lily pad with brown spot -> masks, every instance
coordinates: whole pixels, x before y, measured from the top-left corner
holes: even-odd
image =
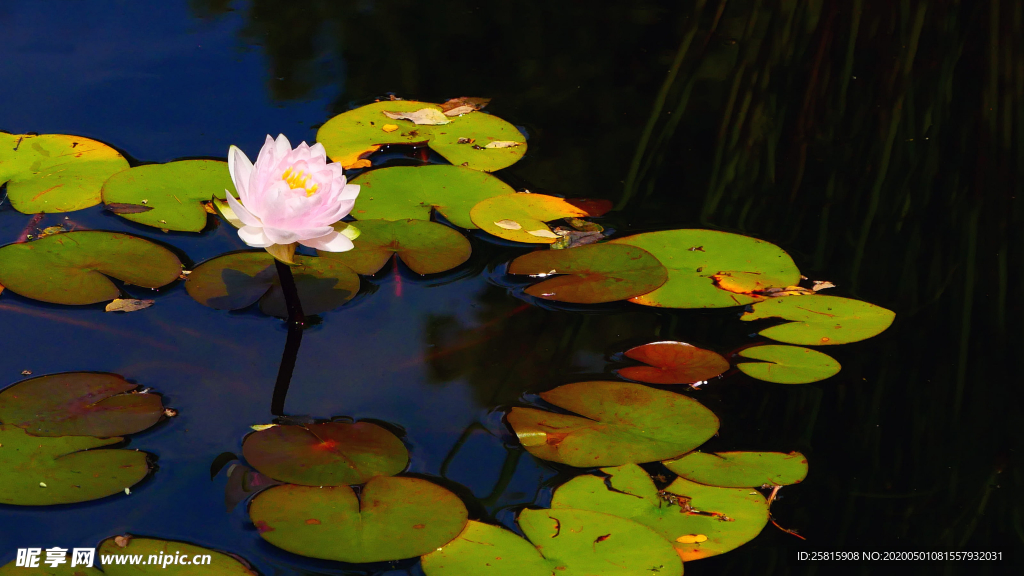
[[[513,193],[488,198],[476,204],[469,213],[475,225],[488,233],[503,239],[523,243],[552,244],[559,237],[548,227],[547,222],[569,217],[579,218],[589,216],[587,212],[561,198],[541,194],[521,193]],[[519,226],[512,226],[506,222],[513,222]]]
[[[818,295],[775,297],[755,304],[752,310],[741,316],[741,320],[748,321],[769,318],[780,318],[792,321],[764,329],[758,334],[777,341],[802,345],[838,345],[868,339],[886,330],[893,322],[895,313],[887,309],[862,301],[833,296]]]
[[[165,575],[170,570],[177,570],[192,576],[258,576],[257,572],[246,562],[237,556],[184,542],[134,536],[130,536],[123,547],[116,542],[115,537],[108,538],[101,543],[97,551],[97,559],[118,556],[141,556],[146,563],[151,555],[160,558],[169,557],[173,560],[181,560],[165,565],[163,563],[131,565],[129,560],[124,565],[114,560],[103,565],[103,574],[110,576],[134,576]]]
[[[381,270],[391,258],[397,256],[413,271],[422,275],[441,273],[459,266],[468,260],[471,254],[471,244],[458,230],[427,220],[392,220],[361,220],[357,223],[361,234],[353,241],[354,249],[344,252],[318,252],[319,257],[341,262],[359,274],[371,275]]]
[[[707,485],[727,487],[759,487],[763,485],[783,486],[802,482],[807,475],[808,467],[806,456],[798,452],[785,453],[773,452],[745,452],[741,451],[709,453],[695,451],[680,458],[663,462],[671,471],[689,480]]]
[[[691,384],[708,380],[725,372],[730,366],[729,362],[719,354],[683,342],[666,341],[650,343],[635,347],[624,353],[628,357],[648,365],[622,368],[618,370],[620,376],[633,380],[654,384]]]
[[[425,143],[432,137],[427,127],[418,127],[412,122],[395,123],[385,115],[384,111],[399,112],[414,112],[428,107],[441,111],[441,106],[422,102],[397,100],[377,102],[354,109],[335,116],[322,125],[317,133],[316,140],[323,145],[332,161],[341,163],[344,168],[370,166],[370,161],[364,159],[384,145]],[[390,124],[400,124],[397,130],[385,130],[384,126]]]
[[[839,362],[826,354],[811,349],[794,346],[776,345],[759,345],[742,350],[738,356],[763,362],[742,362],[737,364],[737,368],[751,377],[770,382],[784,384],[802,384],[815,382],[826,379],[838,373],[841,368]]]

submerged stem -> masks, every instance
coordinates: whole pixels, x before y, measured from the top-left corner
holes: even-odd
[[[285,300],[288,313],[288,332],[285,347],[280,364],[272,399],[271,412],[274,416],[283,416],[286,397],[295,365],[305,323],[305,318],[293,276],[289,266],[275,259],[275,263]]]

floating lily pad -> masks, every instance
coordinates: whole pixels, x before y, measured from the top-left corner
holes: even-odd
[[[809,295],[805,296],[788,296],[769,299],[755,304],[752,311],[744,314],[740,319],[746,321],[776,317],[793,321],[761,330],[758,334],[777,341],[803,345],[835,345],[859,341],[875,336],[889,327],[895,318],[893,311],[862,301],[832,296]]]
[[[456,117],[452,117],[452,124],[436,127],[432,130],[433,138],[428,142],[428,146],[454,165],[468,167],[475,170],[491,172],[510,166],[520,160],[526,154],[527,146],[525,137],[514,125],[493,115],[482,112],[472,112]]]
[[[435,209],[454,225],[468,229],[477,228],[470,217],[470,211],[477,203],[491,197],[515,193],[513,189],[498,178],[486,173],[458,166],[434,165],[418,166],[396,166],[366,172],[353,179],[351,184],[360,186],[360,194],[351,213],[357,220],[402,220],[407,219],[430,220],[432,213]]]
[[[689,480],[708,485],[727,487],[759,487],[766,484],[781,486],[802,482],[809,470],[806,458],[802,453],[792,452],[788,454],[775,452],[730,452],[708,453],[694,451],[678,459],[663,462],[671,471]]]
[[[273,257],[265,251],[247,251],[227,254],[205,261],[193,270],[186,283],[186,291],[199,303],[219,310],[235,310],[244,308],[259,300],[263,313],[279,317],[287,317],[287,309],[279,282]],[[358,275],[342,263],[328,259],[295,255],[296,266],[291,267],[304,313],[309,315],[322,313],[341,306],[358,292],[360,283]]]
[[[51,505],[90,501],[121,492],[142,480],[149,472],[146,453],[133,450],[94,449],[123,441],[120,437],[103,439],[85,436],[39,437],[29,435],[24,429],[5,424],[0,426],[0,459],[4,464],[0,469],[0,504],[27,505]]]
[[[715,308],[745,305],[761,300],[756,295],[731,292],[717,287],[713,277],[722,273],[756,275],[762,287],[783,287],[795,284],[800,280],[800,272],[786,252],[771,243],[740,235],[710,230],[684,229],[645,233],[617,239],[611,242],[641,247],[654,255],[668,270],[668,281],[660,288],[648,294],[636,297],[631,300],[642,305],[676,308]]]
[[[390,476],[400,472],[408,465],[409,455],[402,441],[386,429],[368,422],[348,423],[333,422],[324,424],[292,425],[280,425],[249,434],[243,444],[243,454],[247,462],[260,472],[274,479],[289,483],[313,486],[332,486],[361,484],[376,476]]]
[[[37,436],[85,436],[106,437],[121,436],[141,431],[154,425],[164,413],[161,395],[129,393],[138,387],[117,374],[81,372],[72,372],[38,377],[22,381],[0,391],[0,422],[20,427]]]
[[[423,555],[444,545],[457,536],[467,523],[467,509],[456,495],[437,485],[422,479],[395,477],[375,477],[365,484],[358,499],[350,486],[316,487],[289,485],[275,486],[258,494],[249,506],[250,517],[264,539],[271,544],[288,551],[308,557],[357,563],[397,560]]]
[[[682,395],[631,383],[592,381],[564,385],[539,395],[546,401],[580,416],[562,414],[531,408],[513,407],[507,418],[524,447],[535,457],[579,467],[611,466],[664,460],[689,452],[713,436],[718,429],[719,421],[713,413],[698,402]]]
[[[161,287],[177,279],[181,272],[181,263],[173,252],[148,240],[125,234],[101,231],[78,231],[47,236],[31,242],[8,245],[0,248],[0,284],[22,296],[57,304],[82,305],[114,300],[121,294],[108,276],[119,279],[127,284],[151,288]]]
[[[516,258],[509,266],[508,273],[544,276],[555,274],[559,275],[526,288],[526,293],[534,297],[565,302],[589,304],[610,302],[628,299],[651,292],[664,284],[668,276],[666,270],[657,259],[642,249],[630,246],[605,243],[562,250],[545,250],[532,252]]]
[[[723,553],[732,550],[756,537],[768,521],[768,504],[761,494],[748,488],[740,489],[701,485],[684,479],[678,479],[659,493],[652,479],[638,466],[631,464],[614,468],[603,468],[609,479],[590,475],[578,476],[555,490],[551,505],[553,510],[565,508],[598,511],[630,519],[652,529],[672,544],[683,561],[690,561]]]
[[[645,344],[628,350],[625,355],[630,358],[649,365],[623,368],[618,370],[619,375],[632,380],[655,384],[690,384],[708,380],[725,372],[730,366],[729,362],[719,354],[682,342],[667,341]]]
[[[559,237],[547,226],[546,222],[568,217],[583,217],[590,216],[587,212],[557,197],[540,194],[514,193],[488,198],[476,204],[470,212],[471,219],[476,226],[493,235],[503,239],[524,243],[551,244]]]
[[[354,249],[344,252],[317,252],[320,257],[341,262],[359,274],[372,275],[379,271],[395,254],[414,272],[425,275],[443,272],[456,267],[468,260],[471,254],[471,246],[468,240],[458,231],[438,223],[421,220],[360,220],[357,225],[361,233],[354,242]]]
[[[14,208],[25,214],[65,212],[87,208],[101,203],[101,188],[105,180],[115,173],[129,168],[128,162],[114,149],[100,142],[84,137],[58,134],[18,135],[0,132],[0,185],[7,182],[7,194]]]
[[[203,204],[212,200],[215,196],[224,197],[226,188],[236,194],[226,162],[211,160],[185,160],[168,163],[139,166],[118,173],[107,180],[102,189],[103,203],[118,206],[114,211],[127,220],[162,229],[193,232],[201,232],[206,225],[208,213]],[[125,211],[125,207],[137,209]]]
[[[429,576],[550,576],[553,569],[535,546],[526,540],[501,527],[470,520],[461,534],[456,538],[442,547],[423,556],[421,560],[423,571]]]
[[[779,345],[761,345],[742,350],[738,356],[765,362],[744,362],[737,364],[737,368],[752,377],[769,382],[785,384],[803,384],[827,379],[840,371],[841,366],[835,359],[823,353],[802,347]]]
[[[124,547],[119,546],[113,537],[103,541],[98,548],[96,557],[125,556],[142,556],[142,564],[119,564],[115,561],[103,564],[103,573],[108,576],[165,575],[169,570],[177,569],[191,576],[257,576],[258,573],[238,557],[214,550],[183,542],[131,536]],[[156,556],[161,562],[157,564],[149,564],[149,556]],[[170,562],[164,565],[162,559],[168,557],[173,561],[180,558],[179,562]]]

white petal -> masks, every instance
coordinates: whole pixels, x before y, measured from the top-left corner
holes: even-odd
[[[340,198],[346,200],[355,200],[358,195],[360,191],[360,185],[345,185],[340,195]]]
[[[292,151],[292,148],[288,139],[283,134],[279,134],[275,142],[275,160],[282,160],[288,153]]]
[[[258,172],[261,170],[266,171],[274,163],[275,147],[275,142],[273,138],[267,135],[265,142],[259,153],[255,163]]]
[[[247,226],[262,228],[262,221],[236,200],[230,192],[226,190],[227,194],[226,195],[227,202],[238,218],[241,221]]]
[[[238,230],[238,235],[246,244],[253,247],[264,248],[275,243],[264,233],[264,229],[262,228],[251,226],[246,226]]]
[[[248,190],[251,177],[253,170],[253,165],[242,151],[234,145],[229,147],[228,158],[228,167],[231,178],[244,204],[248,199]]]
[[[319,142],[310,147],[310,151],[311,157],[323,159],[326,163],[326,152],[324,146]]]
[[[306,246],[319,250],[329,252],[343,252],[353,249],[354,245],[350,239],[336,231],[320,237],[306,240],[300,240],[299,243]]]

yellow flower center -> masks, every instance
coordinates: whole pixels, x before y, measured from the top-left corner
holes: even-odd
[[[291,189],[305,189],[307,197],[311,196],[317,192],[318,188],[318,184],[314,183],[311,187],[307,185],[311,179],[311,175],[307,175],[302,171],[295,172],[290,166],[282,174],[281,178],[288,184]]]

